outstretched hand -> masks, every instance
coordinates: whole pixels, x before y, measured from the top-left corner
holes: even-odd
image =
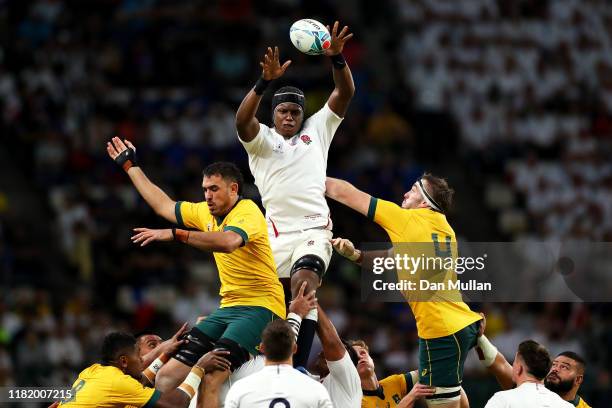
[[[171,338],[167,340],[162,343],[162,352],[169,356],[172,355],[179,350],[180,347],[188,342],[188,340],[184,338],[184,334],[188,332],[189,328],[188,323],[184,323],[181,327]]]
[[[330,31],[331,39],[331,44],[329,48],[324,51],[325,55],[330,56],[336,55],[340,54],[343,50],[344,46],[347,41],[353,37],[353,33],[348,33],[349,26],[344,26],[338,34],[339,24],[337,20],[332,27],[331,31],[329,26],[327,26],[328,31]]]
[[[150,243],[156,241],[163,241],[161,242],[173,241],[174,238],[171,229],[158,229],[138,228],[134,228],[134,230],[137,234],[133,235],[131,238],[132,242],[136,244],[140,243],[140,246],[145,246]]]
[[[115,160],[121,153],[129,148],[135,152],[136,150],[135,146],[127,139],[122,140],[116,136],[111,139],[111,141],[107,142],[107,152],[111,159]]]
[[[337,237],[330,240],[334,250],[339,254],[344,257],[352,261],[356,261],[359,257],[360,253],[354,246],[354,245],[350,240],[338,237]]]
[[[277,46],[275,46],[273,51],[271,47],[268,47],[263,60],[260,64],[262,68],[262,76],[264,80],[268,81],[276,79],[282,76],[285,72],[288,67],[291,63],[291,60],[288,60],[281,65],[280,62],[279,50]]]
[[[317,307],[317,299],[315,296],[315,290],[313,290],[305,296],[304,293],[307,286],[307,282],[305,280],[300,287],[297,295],[291,302],[289,306],[289,311],[297,314],[303,319],[307,315],[309,311]]]
[[[412,408],[417,400],[430,396],[434,395],[436,389],[416,382],[411,390],[400,402],[397,408]]]
[[[226,350],[213,350],[203,355],[198,361],[196,365],[203,369],[205,372],[209,372],[217,370],[223,371],[231,369],[231,362],[226,358],[229,356],[230,352]]]

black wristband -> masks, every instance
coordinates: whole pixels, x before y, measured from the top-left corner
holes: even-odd
[[[127,172],[131,167],[138,167],[136,153],[132,148],[128,148],[122,152],[115,158],[115,162],[120,166]]]
[[[254,93],[258,95],[262,95],[269,84],[270,84],[271,80],[266,80],[262,77],[260,77],[257,81],[254,87]]]
[[[330,56],[331,61],[335,69],[343,69],[346,65],[346,61],[341,53],[339,54]]]

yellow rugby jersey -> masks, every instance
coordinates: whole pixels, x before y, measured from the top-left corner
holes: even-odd
[[[396,374],[385,378],[379,382],[379,388],[376,390],[363,390],[363,394],[361,408],[392,408],[397,406],[401,400],[409,391],[413,385],[412,379],[409,374]]]
[[[195,203],[178,201],[176,205],[175,212],[178,224],[206,232],[231,231],[238,233],[242,238],[244,242],[243,246],[230,253],[223,253],[213,252],[221,283],[220,293],[221,299],[221,307],[238,306],[256,306],[265,307],[281,318],[286,318],[286,312],[283,289],[278,277],[275,264],[269,242],[265,218],[259,208],[252,200],[240,199],[226,216],[222,218],[211,215],[206,202]]]
[[[118,367],[94,364],[81,372],[72,387],[72,396],[62,401],[59,406],[64,406],[72,408],[92,408],[96,407],[109,408],[128,408],[153,407],[161,395],[160,391],[144,386],[132,377],[123,373]]]
[[[575,407],[580,408],[591,408],[581,397],[577,395],[575,399],[572,401],[570,401]]]
[[[416,251],[408,255],[414,257],[436,257],[441,251],[447,256],[457,257],[456,240],[455,233],[447,221],[445,215],[427,208],[411,209],[404,209],[394,203],[372,197],[370,203],[367,216],[384,228],[393,243],[423,243],[415,245],[406,245],[404,250],[409,252]],[[430,297],[432,301],[410,301],[409,295],[403,294],[407,298],[416,320],[418,336],[423,339],[430,339],[448,336],[481,319],[480,315],[470,310],[468,306],[461,300],[461,293],[457,290],[433,291]],[[456,274],[452,271],[448,271],[442,276],[443,280],[456,280]],[[401,280],[401,274],[398,270],[398,276]],[[412,274],[408,279],[415,278]],[[439,276],[435,280],[441,280]]]

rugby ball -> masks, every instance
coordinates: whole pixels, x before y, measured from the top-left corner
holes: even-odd
[[[309,55],[320,55],[331,46],[331,37],[329,32],[323,24],[313,19],[302,19],[295,22],[290,29],[290,38],[293,45],[300,51]]]

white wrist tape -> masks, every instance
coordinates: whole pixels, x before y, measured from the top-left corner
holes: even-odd
[[[187,394],[191,399],[195,395],[200,385],[203,371],[200,367],[194,366],[182,384],[178,388]]]
[[[162,366],[168,361],[169,357],[163,353],[157,358],[144,370],[143,375],[148,379],[151,384],[154,384],[155,377]]]
[[[485,335],[483,335],[477,338],[477,346],[482,352],[482,356],[479,352],[479,359],[484,366],[487,367],[491,366],[495,360],[498,352],[497,348],[491,343]]]

